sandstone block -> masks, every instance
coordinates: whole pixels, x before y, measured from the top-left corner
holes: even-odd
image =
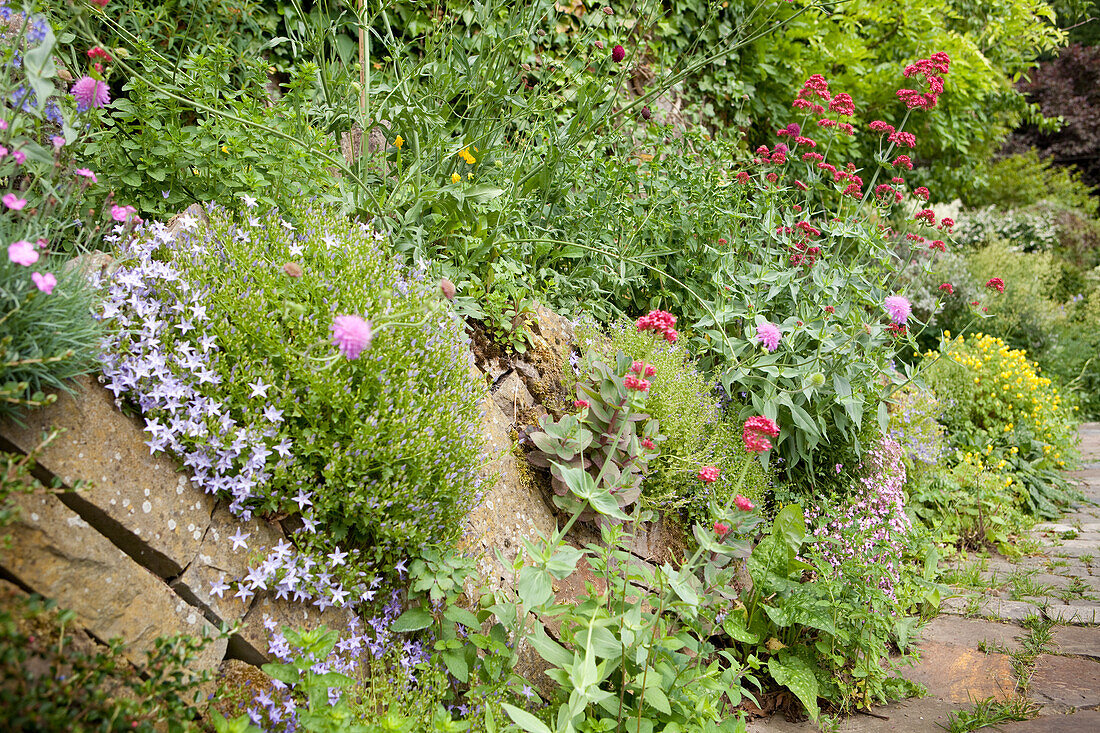
[[[205,620],[201,611],[191,606],[171,591],[163,581],[135,562],[51,494],[38,495],[18,495],[14,498],[21,510],[21,516],[11,527],[12,547],[0,549],[0,565],[28,587],[74,612],[82,626],[100,640],[122,637],[126,645],[126,654],[137,665],[144,663],[144,652],[153,648],[154,640],[159,636],[182,633],[215,636],[217,632]],[[223,658],[227,642],[223,639],[209,644],[193,664],[197,670],[214,668]]]

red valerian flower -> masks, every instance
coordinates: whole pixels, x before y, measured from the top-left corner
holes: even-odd
[[[894,143],[899,146],[903,146],[911,149],[915,147],[916,141],[915,137],[913,134],[906,132],[893,132],[888,138],[889,141]]]
[[[746,497],[742,495],[736,495],[734,501],[735,504],[740,511],[750,511],[755,508],[754,504]]]
[[[828,109],[841,115],[848,116],[854,115],[855,111],[854,103],[851,96],[846,93],[841,93],[834,96],[830,102]]]
[[[930,209],[923,209],[918,211],[914,218],[917,221],[924,221],[930,226],[935,226],[936,222],[936,218],[934,212]]]
[[[835,307],[831,305],[826,305],[828,306],[824,306],[824,310],[828,313],[833,314],[835,313]]]
[[[713,483],[718,479],[720,472],[718,468],[713,466],[705,466],[700,469],[698,475],[699,480],[705,483]]]
[[[730,526],[726,524],[719,521],[716,521],[713,526],[715,533],[720,539],[725,537],[726,533],[727,535],[730,530]]]
[[[952,231],[955,224],[954,220],[949,217],[944,217],[941,221],[940,227],[948,231]]]
[[[650,438],[646,437],[641,441],[641,445],[645,448],[651,450],[655,450],[656,446]]]
[[[894,168],[904,167],[912,171],[913,165],[911,158],[907,155],[900,155],[891,163]]]
[[[887,134],[893,134],[895,131],[895,127],[884,122],[876,120],[870,123],[869,127],[872,131]]]
[[[987,281],[986,286],[988,288],[997,290],[999,293],[1003,293],[1005,290],[1005,284],[1002,278],[994,277]]]
[[[581,409],[585,408],[590,407],[590,403],[586,400],[582,399],[578,399],[573,402],[575,408]]]
[[[761,453],[769,451],[772,445],[767,437],[777,437],[780,431],[776,421],[763,416],[754,416],[745,421],[743,432],[743,441],[747,451],[755,453]]]
[[[939,286],[939,290],[944,291],[951,295],[953,294],[953,288],[952,284],[944,282]]]
[[[946,247],[945,243],[941,240],[935,240],[929,245],[929,249],[938,251],[942,253],[946,252]]]
[[[624,385],[629,389],[630,389],[642,392],[647,391],[650,385],[649,381],[644,379],[639,379],[633,375],[629,375],[624,378]]]
[[[913,191],[913,196],[917,198],[926,202],[930,199],[930,192],[928,188],[924,187],[919,187]]]

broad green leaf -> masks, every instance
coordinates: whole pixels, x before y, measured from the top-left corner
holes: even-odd
[[[771,657],[768,661],[768,670],[772,677],[777,683],[786,687],[803,703],[812,719],[816,722],[820,715],[817,701],[819,688],[817,678],[810,663],[801,656],[784,649],[777,656]]]
[[[531,714],[526,711],[507,703],[501,703],[501,705],[515,724],[528,733],[551,733],[550,729],[547,725]]]
[[[421,608],[413,608],[406,611],[399,617],[395,620],[391,626],[391,630],[398,632],[410,632],[426,628],[432,624],[434,619],[429,612]]]

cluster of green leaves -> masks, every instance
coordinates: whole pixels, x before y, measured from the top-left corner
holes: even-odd
[[[741,426],[723,412],[715,391],[684,348],[650,332],[640,330],[626,320],[612,323],[605,335],[593,322],[582,323],[577,330],[577,345],[585,354],[598,354],[609,360],[619,350],[633,359],[653,366],[655,370],[647,394],[645,409],[660,425],[665,439],[658,456],[650,460],[648,474],[642,483],[643,499],[647,505],[662,511],[681,510],[688,524],[713,522],[709,507],[726,505],[736,493],[741,493],[758,505],[762,504],[774,474],[744,450],[740,434]],[[700,483],[697,472],[702,465],[719,468],[719,478],[711,484]],[[745,465],[748,469],[742,484],[738,488],[737,479]]]
[[[570,510],[576,502],[570,496],[570,487],[583,472],[600,492],[613,496],[619,510],[628,510],[641,496],[643,477],[659,445],[666,439],[660,432],[660,423],[646,412],[647,392],[626,385],[627,379],[644,379],[644,374],[632,374],[632,358],[618,351],[612,365],[597,358],[588,360],[584,367],[586,377],[577,383],[578,400],[588,402],[577,415],[567,414],[556,420],[550,414],[539,418],[540,431],[529,436],[537,448],[526,456],[533,465],[549,469],[556,504]],[[648,440],[652,448],[642,444]]]
[[[84,216],[87,180],[72,172],[82,165],[81,158],[71,152],[81,138],[71,105],[57,85],[59,72],[53,57],[57,47],[53,28],[40,16],[31,16],[30,21],[18,25],[0,52],[0,97],[13,102],[5,108],[5,129],[0,132],[0,144],[7,153],[0,160],[0,193],[5,197],[4,214],[0,219],[0,358],[0,417],[17,417],[20,411],[53,400],[44,392],[65,387],[65,380],[92,369],[99,330],[91,314],[93,293],[81,268],[64,266],[66,256],[96,246],[101,235],[96,216]],[[38,259],[30,265],[18,264],[8,246],[30,245]],[[57,279],[51,294],[40,290],[31,274]],[[26,38],[31,26],[43,28],[43,40],[32,44]],[[8,198],[23,202],[18,208]],[[15,156],[26,156],[21,164]],[[53,138],[64,143],[59,148]]]
[[[148,733],[164,730],[174,733],[199,730],[200,711],[206,706],[200,689],[211,681],[210,672],[194,673],[186,667],[209,641],[186,636],[158,638],[143,662],[141,674],[126,659],[120,639],[101,646],[78,632],[73,634],[75,614],[37,596],[12,595],[5,599],[5,607],[0,610],[0,670],[4,680],[0,687],[0,712],[9,731],[89,730]]]
[[[1014,544],[1019,532],[1028,524],[1028,517],[1021,508],[1026,505],[1025,486],[1016,482],[1006,485],[1004,475],[956,457],[950,457],[953,466],[941,466],[926,472],[907,484],[907,509],[911,516],[935,533],[936,543],[962,550],[980,550],[989,548],[1010,556],[1018,554]]]

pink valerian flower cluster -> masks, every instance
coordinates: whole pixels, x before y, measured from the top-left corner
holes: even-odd
[[[763,416],[752,416],[744,423],[742,438],[747,451],[753,453],[763,453],[768,451],[773,447],[768,438],[778,437],[780,431],[776,421]]]
[[[800,135],[801,131],[801,126],[797,123],[790,123],[784,128],[777,131],[777,136],[787,136],[796,137]]]
[[[582,409],[590,407],[590,403],[586,400],[582,399],[578,399],[573,402],[575,408]]]
[[[1004,293],[1005,289],[1005,284],[1003,278],[995,277],[988,280],[986,284],[987,288],[993,289],[1000,293]]]
[[[742,511],[752,511],[756,506],[746,497],[739,494],[735,496],[734,503],[737,508]]]
[[[715,533],[720,539],[725,537],[725,536],[730,530],[730,526],[727,524],[720,521],[715,521],[713,528]]]
[[[764,346],[769,352],[773,352],[777,349],[782,337],[782,334],[778,326],[770,322],[766,321],[757,326],[756,333],[756,342]]]
[[[645,379],[641,379],[633,375],[627,375],[624,379],[624,385],[629,389],[641,392],[644,392],[648,390],[650,386],[650,382]]]
[[[903,198],[903,194],[896,189],[890,184],[883,184],[876,185],[874,192],[876,199],[880,205],[886,206],[901,202]]]
[[[698,473],[699,480],[705,483],[712,483],[716,481],[720,475],[720,471],[717,467],[711,466],[701,467]]]
[[[875,132],[878,132],[882,134],[893,134],[895,131],[895,127],[884,122],[875,120],[869,124],[869,129]]]
[[[654,310],[646,315],[639,318],[635,324],[638,331],[642,331],[651,330],[660,333],[670,343],[675,342],[678,338],[678,333],[675,329],[676,317],[670,313],[658,310]]]
[[[944,91],[944,77],[948,72],[950,60],[947,54],[942,52],[933,53],[928,59],[921,59],[914,63],[905,67],[904,73],[905,77],[923,76],[928,86],[929,91],[925,93],[910,89],[899,89],[896,93],[897,97],[905,103],[908,109],[933,109],[937,104],[939,95]]]
[[[648,365],[644,362],[635,360],[632,364],[630,371],[640,377],[651,377],[655,375],[655,367],[652,365]]]
[[[898,131],[890,134],[888,140],[900,147],[915,148],[916,142],[916,137],[911,133]]]
[[[945,282],[940,285],[939,288],[940,291],[948,292],[948,295],[952,295],[954,291],[952,284]]]
[[[891,164],[895,168],[899,168],[903,167],[909,170],[913,169],[912,159],[907,155],[898,155]]]
[[[935,213],[931,210],[926,208],[919,211],[915,214],[914,219],[917,221],[923,221],[929,226],[935,226],[936,222]]]
[[[940,228],[945,230],[951,233],[956,222],[952,218],[948,217],[943,217],[940,223]]]
[[[830,112],[834,112],[839,115],[846,116],[851,116],[855,114],[855,107],[852,97],[846,93],[838,93],[830,100],[828,108]]]
[[[912,195],[916,198],[925,202],[929,201],[930,197],[930,192],[928,188],[923,186],[917,188],[913,190]]]
[[[812,507],[807,510],[807,519],[815,526],[812,535],[829,541],[816,544],[825,562],[835,570],[847,561],[857,560],[872,573],[876,567],[882,576],[867,578],[892,598],[902,567],[902,557],[912,525],[904,507],[906,474],[902,459],[904,451],[892,437],[883,437],[881,444],[870,452],[866,461],[867,474],[860,481],[855,498],[842,507],[818,509]]]
[[[810,111],[820,116],[825,113],[825,106],[819,100],[827,104],[831,101],[831,96],[828,90],[828,83],[821,74],[813,74],[805,83],[803,88],[799,90],[793,103],[794,108]]]

